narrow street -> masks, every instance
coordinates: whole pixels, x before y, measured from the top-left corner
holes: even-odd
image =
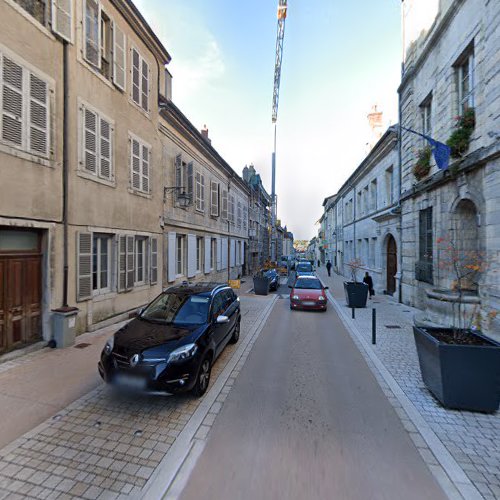
[[[278,300],[208,437],[206,446],[193,471],[181,496],[183,500],[199,499],[202,491],[204,499],[365,499],[435,499],[446,498],[418,452],[332,307],[326,313],[290,312],[286,286],[280,289],[283,299]]]

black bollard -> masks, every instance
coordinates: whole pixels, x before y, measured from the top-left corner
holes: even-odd
[[[376,309],[374,308],[372,308],[372,344],[375,345],[376,343]]]
[[[352,307],[352,319],[355,319],[355,309],[356,308]]]

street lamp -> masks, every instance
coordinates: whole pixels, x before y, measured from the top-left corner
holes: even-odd
[[[176,192],[177,194],[177,202],[178,200],[180,208],[185,208],[189,205],[190,201],[190,195],[185,192],[185,188],[181,186],[174,186],[170,187],[164,187],[164,202],[166,202],[166,196],[168,192]]]

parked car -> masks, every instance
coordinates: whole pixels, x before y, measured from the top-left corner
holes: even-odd
[[[325,311],[327,310],[327,299],[325,291],[328,287],[323,285],[321,281],[317,277],[307,276],[299,276],[293,285],[288,286],[291,288],[290,297],[290,309],[307,309]]]
[[[100,375],[106,382],[129,388],[160,391],[171,393],[183,392],[191,390],[197,396],[203,395],[208,388],[212,365],[228,342],[235,343],[239,340],[241,316],[239,299],[231,288],[224,284],[199,283],[174,286],[163,292],[141,311],[138,316],[114,334],[107,342],[102,352],[98,367]]]
[[[295,268],[295,277],[297,278],[300,276],[314,276],[314,268],[312,264],[308,261],[299,261]]]
[[[266,270],[265,274],[269,279],[269,290],[272,291],[277,291],[279,287],[280,276],[276,269],[271,269],[267,271]]]

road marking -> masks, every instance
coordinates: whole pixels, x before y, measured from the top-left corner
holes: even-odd
[[[336,310],[350,335],[360,343],[364,351],[389,387],[428,446],[445,472],[447,476],[443,476],[439,471],[425,463],[450,499],[483,500],[485,499],[469,479],[466,474],[431,428],[424,418],[406,395],[394,378],[362,335],[355,325],[351,324],[349,315],[327,289],[326,294]],[[368,365],[372,371],[372,367]]]

